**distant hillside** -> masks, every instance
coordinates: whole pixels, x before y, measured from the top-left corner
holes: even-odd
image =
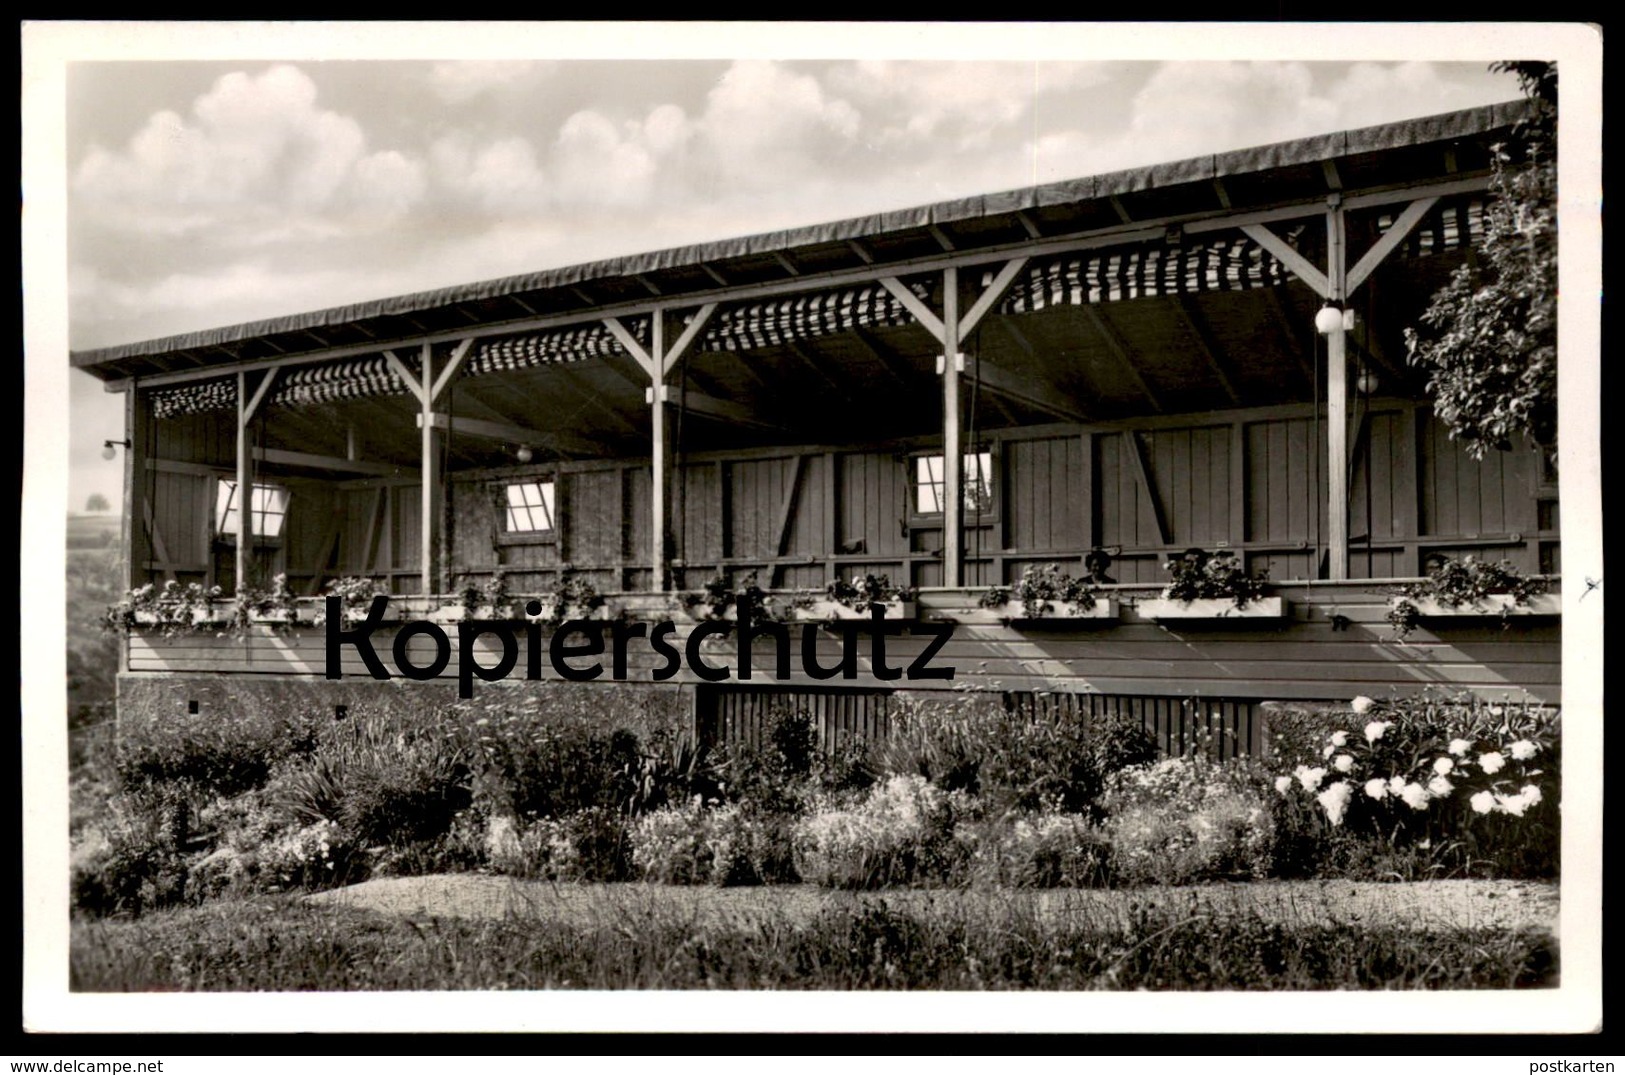
[[[109,548],[118,543],[120,533],[120,517],[112,514],[89,515],[70,513],[67,520],[66,542],[69,549],[86,549]]]

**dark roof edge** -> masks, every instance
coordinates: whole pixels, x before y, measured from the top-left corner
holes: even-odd
[[[274,333],[320,328],[372,317],[414,313],[462,301],[479,300],[674,267],[697,265],[716,258],[775,252],[830,240],[855,239],[899,229],[978,218],[994,213],[1055,205],[1381,150],[1448,140],[1511,126],[1532,111],[1527,100],[1514,101],[1130,169],[818,224],[606,259],[523,274],[85,351],[69,352],[72,367],[90,367],[113,361],[236,342]]]

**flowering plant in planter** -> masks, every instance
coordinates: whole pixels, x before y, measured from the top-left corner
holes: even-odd
[[[297,599],[288,586],[286,575],[280,573],[273,578],[271,586],[266,590],[251,586],[241,590],[235,595],[229,618],[229,633],[234,637],[241,637],[247,633],[256,621],[268,621],[278,630],[294,627],[298,622]]]
[[[493,618],[501,618],[507,615],[510,599],[504,570],[498,566],[483,584],[476,584],[472,577],[465,575],[461,577],[462,586],[459,592],[462,620],[476,619],[482,609],[489,609]]]
[[[887,574],[853,575],[850,580],[838,577],[830,582],[826,588],[827,598],[860,613],[867,613],[872,605],[888,605],[894,602],[911,603],[917,598],[917,588],[893,585]]]
[[[1267,570],[1251,574],[1244,570],[1238,557],[1231,550],[1220,550],[1210,555],[1198,548],[1186,552],[1182,557],[1165,562],[1164,567],[1169,573],[1169,581],[1161,593],[1162,598],[1187,602],[1204,599],[1229,599],[1239,608],[1262,596],[1267,582]]]
[[[367,616],[374,598],[383,592],[373,578],[352,576],[334,580],[327,588],[326,595],[339,597],[342,602],[341,610],[344,622],[350,624]],[[325,600],[317,613],[315,621],[317,625],[325,624]]]
[[[688,614],[698,619],[715,621],[735,619],[729,613],[736,610],[741,600],[748,600],[753,610],[752,622],[776,621],[778,617],[772,596],[758,585],[758,573],[750,572],[741,578],[736,586],[728,577],[719,573],[705,583],[702,591],[683,593],[681,600]]]
[[[1488,562],[1470,554],[1460,559],[1438,555],[1425,580],[1398,587],[1386,618],[1395,629],[1397,639],[1404,639],[1421,620],[1426,603],[1447,609],[1482,609],[1499,614],[1505,624],[1518,609],[1528,609],[1531,597],[1546,593],[1545,581],[1523,576],[1510,561]]]
[[[1024,569],[1021,581],[1013,588],[999,586],[991,587],[979,600],[979,607],[993,609],[1007,605],[1014,598],[1021,600],[1023,618],[1042,619],[1054,613],[1056,603],[1070,606],[1079,611],[1086,611],[1096,606],[1096,594],[1088,579],[1075,578],[1064,572],[1053,562],[1040,565],[1030,565]]]
[[[160,588],[150,583],[131,590],[116,604],[109,607],[103,620],[106,629],[123,632],[136,625],[156,626],[164,637],[169,638],[194,630],[210,614],[214,602],[221,598],[222,592],[219,586],[205,587],[195,582],[182,587],[174,580],[169,580]]]
[[[540,600],[546,622],[555,627],[569,618],[584,618],[605,605],[604,598],[589,579],[566,567],[561,573],[558,582],[550,595],[546,595]],[[493,579],[493,585],[504,585],[502,590],[493,592],[489,586],[486,595],[494,599],[499,597],[506,601],[505,585],[498,579]]]

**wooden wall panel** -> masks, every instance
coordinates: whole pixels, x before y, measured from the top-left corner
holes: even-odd
[[[859,678],[840,685],[863,689],[899,686],[929,690],[951,690],[965,687],[1196,698],[1345,700],[1359,694],[1381,697],[1433,687],[1497,698],[1527,690],[1540,699],[1557,703],[1561,697],[1561,624],[1553,618],[1523,618],[1504,630],[1495,621],[1428,621],[1401,644],[1385,621],[1386,597],[1357,581],[1343,586],[1285,587],[1293,612],[1285,624],[1163,625],[1140,619],[1129,605],[1118,623],[1037,629],[959,624],[936,660],[957,670],[954,681],[882,683],[870,674],[868,638],[859,637]],[[322,631],[311,627],[292,637],[265,635],[241,641],[201,633],[169,640],[137,632],[128,643],[132,671],[209,672],[321,675],[325,658]],[[774,682],[772,642],[764,638],[755,647],[756,686],[782,688],[828,687],[800,672],[798,624],[792,635],[793,679]],[[892,663],[905,666],[928,642],[922,633],[890,636],[886,647]],[[629,647],[629,679],[646,682],[659,660],[645,644],[635,640]],[[731,670],[737,659],[731,638],[706,642],[706,661]],[[840,636],[821,630],[817,635],[820,661],[831,667],[840,660]],[[348,647],[344,652],[346,675],[362,675],[362,664]],[[376,633],[375,646],[385,655],[393,628]],[[693,627],[684,624],[672,640],[680,646]],[[635,615],[648,623],[660,618],[650,610]],[[442,678],[456,678],[455,657]],[[698,682],[686,668],[678,681]],[[1342,627],[1332,621],[1333,612],[1350,622]]]
[[[839,539],[845,547],[861,541],[869,555],[894,555],[908,551],[910,539],[904,525],[910,514],[909,489],[905,461],[892,453],[844,453],[837,457],[837,494],[841,527]]]

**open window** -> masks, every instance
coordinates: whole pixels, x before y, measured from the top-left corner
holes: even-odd
[[[911,510],[915,516],[939,516],[943,513],[945,500],[944,455],[936,454],[914,457]],[[962,488],[963,510],[968,516],[990,512],[994,505],[993,467],[991,451],[982,451],[963,455]]]
[[[249,519],[254,541],[277,541],[281,539],[290,499],[289,490],[283,486],[255,483],[252,487]],[[216,513],[216,535],[223,540],[235,541],[242,507],[238,492],[238,484],[235,480],[220,479],[217,484]]]
[[[552,478],[505,483],[500,490],[502,521],[497,534],[500,542],[519,543],[553,540],[556,530],[556,486]]]

